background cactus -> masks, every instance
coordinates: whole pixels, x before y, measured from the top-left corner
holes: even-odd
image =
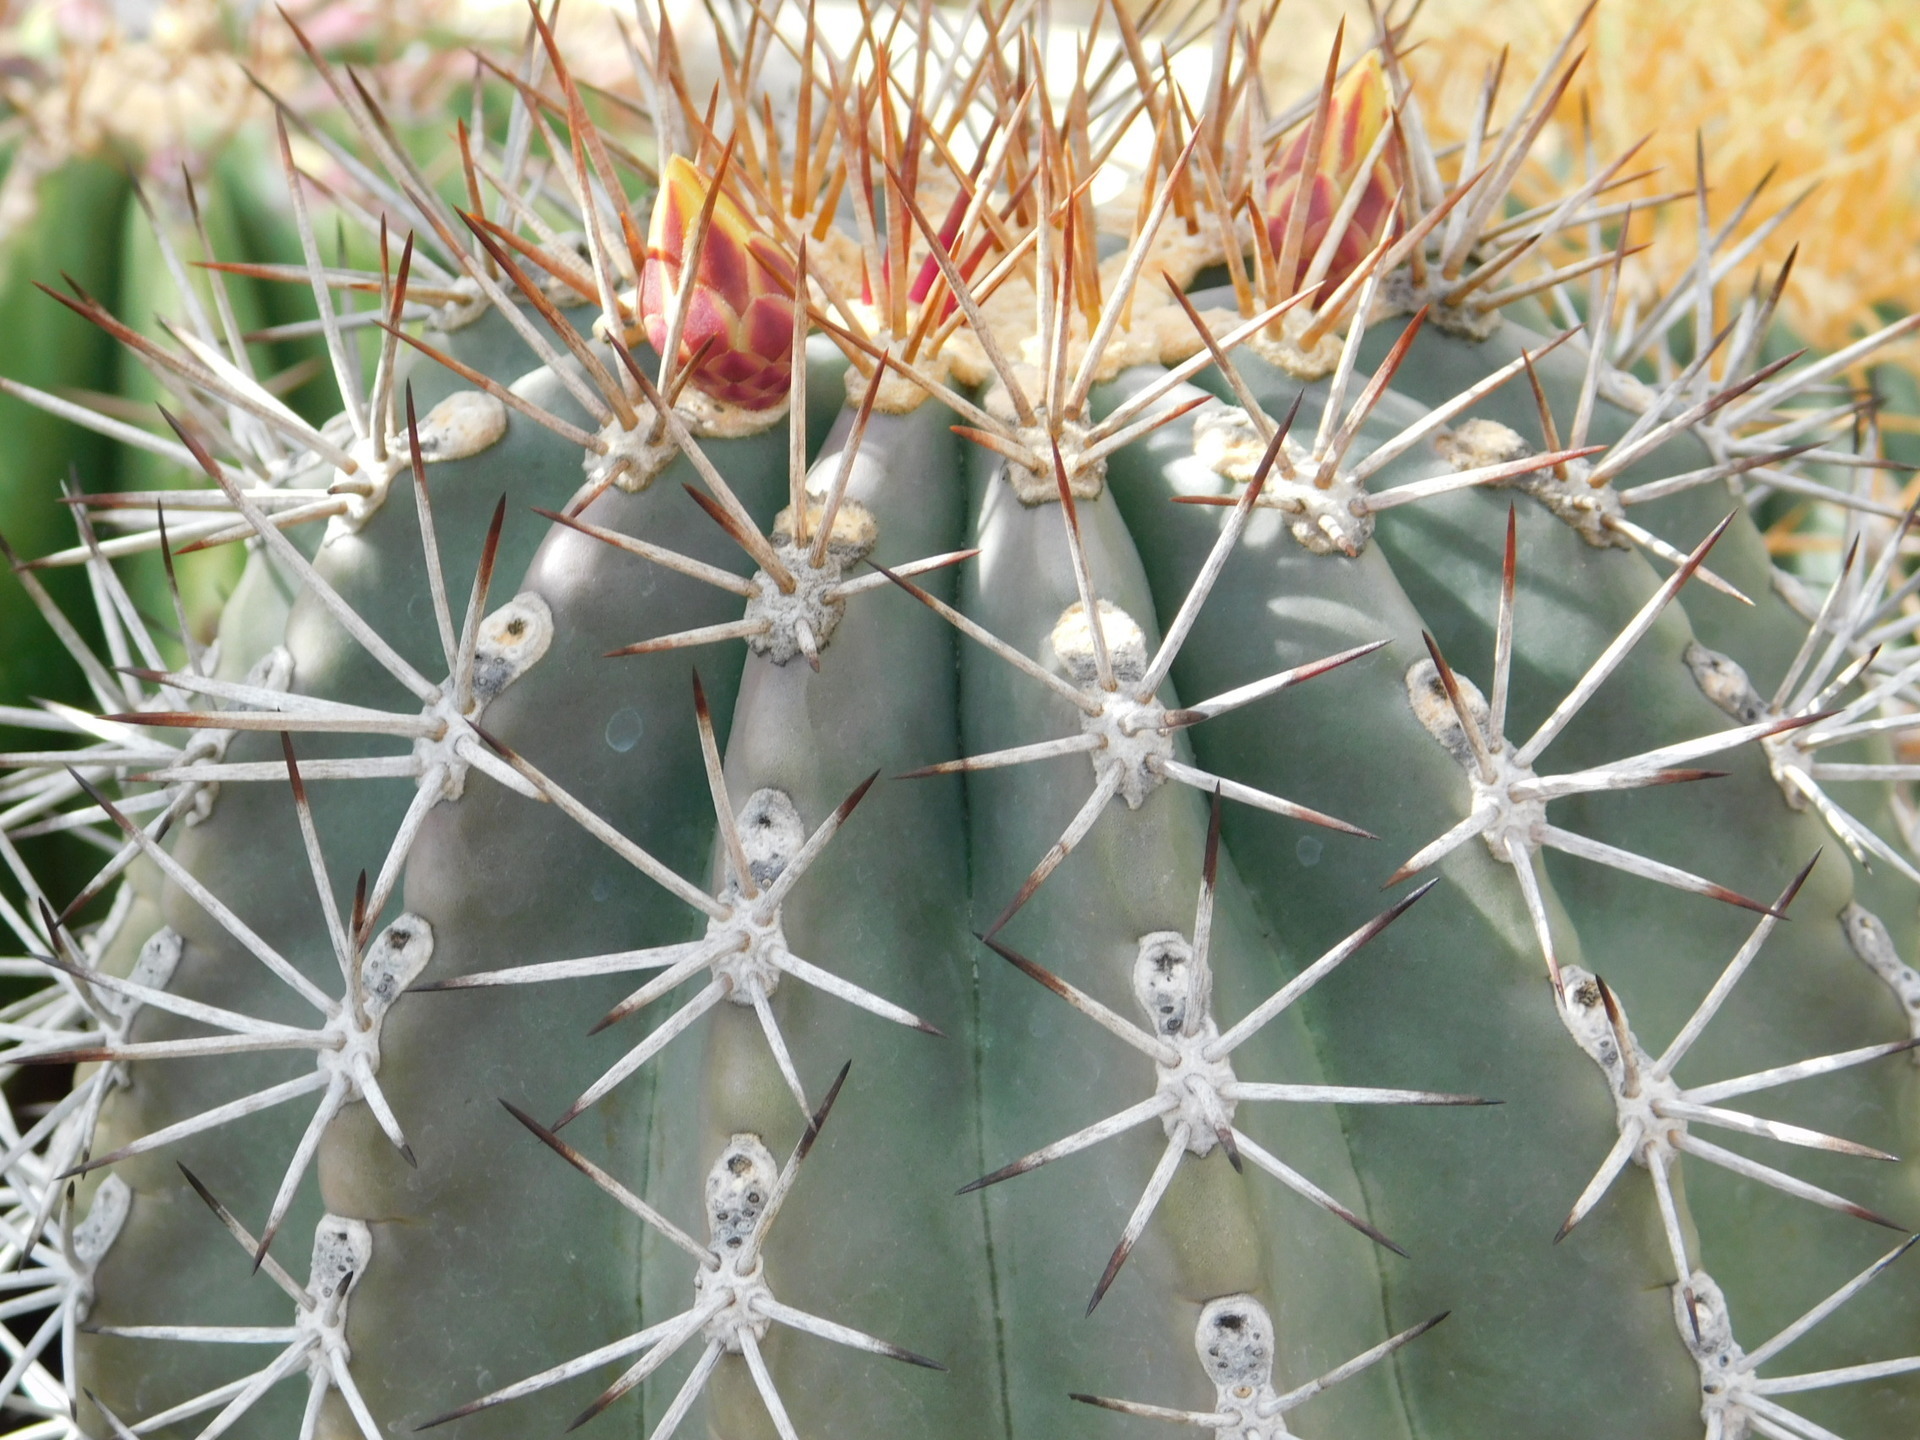
[[[76,546],[71,520],[47,498],[65,477],[89,490],[140,493],[197,483],[157,437],[152,403],[161,394],[134,356],[80,316],[50,304],[35,286],[72,279],[146,337],[164,339],[163,322],[213,298],[197,291],[155,234],[163,231],[180,253],[197,254],[201,245],[250,264],[297,265],[301,253],[277,160],[263,128],[272,108],[247,77],[262,77],[324,126],[320,87],[280,18],[205,0],[157,6],[48,5],[29,2],[7,7],[0,45],[0,297],[6,337],[0,368],[0,419],[10,440],[0,467],[0,528],[21,557],[45,557]],[[378,14],[328,4],[293,7],[327,53],[378,65],[395,124],[408,131],[425,121],[437,137],[448,88],[468,78],[442,50],[458,33],[444,4],[384,6]],[[336,409],[309,303],[282,283],[256,272],[226,276],[226,298],[259,380],[295,411],[322,421]],[[0,602],[0,626],[19,639],[0,658],[0,707],[31,707],[39,698],[88,703],[83,678],[36,618],[27,594],[11,586]],[[244,561],[234,546],[178,555],[175,574],[188,624],[205,641]],[[171,611],[167,580],[157,555],[122,559],[120,571],[135,605],[156,616]],[[47,884],[68,891],[92,873],[90,853],[55,839],[35,842]],[[96,647],[84,576],[59,568],[42,579]],[[4,743],[12,748],[30,739],[8,721]],[[405,41],[428,39],[400,60]]]
[[[1911,578],[1873,407],[1836,383],[1910,322],[1814,361],[1774,349],[1775,272],[1723,314],[1712,228],[1686,281],[1648,313],[1623,304],[1628,154],[1573,166],[1556,201],[1525,209],[1508,192],[1579,67],[1575,32],[1507,110],[1490,84],[1459,150],[1434,144],[1404,24],[1337,41],[1319,88],[1285,105],[1258,82],[1276,13],[1104,9],[1084,32],[1048,31],[1019,11],[782,9],[719,16],[717,89],[701,93],[696,37],[644,9],[629,30],[636,103],[585,86],[539,13],[438,162],[414,159],[369,81],[307,49],[355,139],[306,130],[344,179],[323,193],[277,117],[301,265],[254,273],[307,287],[342,408],[316,425],[263,390],[229,326],[221,267],[160,339],[142,339],[83,287],[67,305],[137,348],[173,430],[147,447],[206,477],[178,502],[73,505],[100,644],[89,646],[25,564],[16,573],[84,669],[94,704],[8,713],[53,735],[6,757],[13,1083],[73,1065],[63,1099],[7,1120],[8,1408],[31,1434],[518,1434],[588,1422],[644,1435],[1153,1435],[1174,1421],[1245,1434],[1896,1437],[1913,1429],[1920,1309],[1888,1232],[1912,1221],[1916,912],[1901,743],[1915,721]],[[86,519],[171,562],[186,511],[246,559],[213,647],[141,613]],[[1827,580],[1775,572],[1754,513],[1783,494],[1826,503],[1853,550]],[[10,835],[54,816],[106,861],[73,895],[35,878]],[[327,265],[330,216],[365,232]]]

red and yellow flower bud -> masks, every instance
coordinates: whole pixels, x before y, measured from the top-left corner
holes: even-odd
[[[1340,234],[1320,294],[1335,290],[1389,231],[1401,178],[1395,146],[1390,141],[1364,177],[1359,171],[1390,118],[1390,90],[1377,53],[1371,53],[1352,68],[1333,93],[1318,162],[1310,175],[1306,171],[1312,126],[1308,124],[1294,137],[1268,174],[1264,211],[1273,254],[1281,256],[1297,205],[1307,209],[1293,274],[1279,277],[1289,290],[1305,278],[1353,184],[1364,187],[1356,208]]]
[[[716,201],[693,275],[685,277],[687,244],[712,182],[684,157],[675,156],[666,167],[650,221],[639,295],[639,313],[648,341],[658,350],[666,345],[671,314],[682,283],[693,286],[674,364],[685,365],[706,345],[708,350],[693,372],[691,383],[716,400],[751,410],[771,409],[786,399],[790,385],[793,302],[788,293],[793,284],[793,267],[739,206],[722,193]]]

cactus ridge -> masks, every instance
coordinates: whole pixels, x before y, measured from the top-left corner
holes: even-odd
[[[375,1425],[353,1377],[346,1331],[352,1288],[371,1260],[372,1240],[368,1227],[359,1220],[326,1214],[315,1228],[309,1279],[303,1286],[265,1252],[271,1235],[256,1239],[205,1187],[190,1170],[180,1166],[183,1177],[238,1242],[296,1306],[291,1326],[222,1326],[160,1325],[97,1327],[96,1333],[165,1341],[225,1345],[276,1345],[284,1347],[267,1365],[239,1379],[141,1420],[146,1428],[157,1428],[214,1411],[214,1417],[200,1433],[220,1433],[244,1418],[266,1392],[304,1367],[309,1375],[303,1429],[312,1427],[330,1390],[339,1394],[365,1432]],[[137,1433],[95,1399],[95,1403],[116,1437]]]
[[[148,207],[179,314],[148,331],[78,284],[53,297],[121,343],[160,386],[168,432],[10,381],[8,391],[195,477],[193,486],[65,494],[79,543],[9,564],[91,697],[0,712],[47,741],[0,754],[0,921],[12,935],[0,1059],[11,1089],[73,1070],[42,1114],[0,1104],[0,1404],[23,1437],[509,1435],[592,1424],[639,1438],[1147,1436],[1173,1424],[1269,1440],[1308,1435],[1881,1440],[1913,1432],[1920,1309],[1860,1237],[1917,1215],[1904,1148],[1920,1062],[1920,902],[1906,749],[1920,716],[1907,510],[1850,373],[1920,323],[1909,316],[1829,356],[1782,353],[1772,327],[1790,261],[1723,315],[1722,284],[1791,210],[1710,220],[1704,157],[1693,188],[1699,261],[1673,290],[1638,294],[1630,150],[1570,167],[1548,204],[1516,198],[1546,128],[1573,94],[1587,12],[1505,112],[1496,68],[1455,149],[1435,141],[1398,6],[1352,56],[1343,25],[1315,91],[1272,110],[1260,70],[1277,8],[1228,3],[1178,16],[1155,1],[1070,32],[1018,9],[721,5],[698,26],[644,5],[624,30],[638,101],[587,85],[536,3],[523,53],[475,81],[475,116],[428,158],[371,76],[294,33],[335,107],[316,117],[275,99],[296,264],[215,257],[192,193]],[[259,372],[229,292],[241,279],[296,287],[340,413],[303,416]],[[1805,579],[1775,567],[1762,521],[1813,500],[1845,559]],[[237,549],[244,567],[211,644],[196,639],[179,561]],[[59,834],[99,853],[72,896],[50,894],[34,847]],[[71,619],[51,575],[80,570],[93,613]],[[285,1268],[281,1231],[314,1238],[306,1283]],[[1492,652],[1484,692],[1449,661]]]
[[[1539,851],[1549,848],[1675,888],[1771,915],[1769,907],[1679,868],[1555,826],[1545,818],[1548,801],[1580,795],[1717,778],[1716,773],[1682,766],[1803,724],[1803,719],[1766,720],[1562,775],[1540,777],[1533,764],[1577,716],[1688,581],[1730,521],[1710,531],[1669,580],[1650,597],[1528,738],[1517,743],[1504,733],[1512,677],[1517,543],[1516,514],[1509,508],[1490,700],[1455,674],[1431,636],[1425,636],[1430,660],[1414,664],[1406,677],[1409,701],[1422,723],[1468,773],[1472,797],[1468,815],[1401,865],[1389,883],[1420,873],[1475,836],[1514,871],[1556,992],[1563,990],[1562,970],[1540,881]]]
[[[792,1427],[759,1346],[772,1324],[925,1368],[944,1371],[945,1366],[904,1348],[779,1302],[768,1287],[762,1253],[768,1233],[852,1066],[850,1061],[836,1078],[785,1165],[777,1169],[757,1134],[734,1134],[714,1162],[705,1186],[710,1243],[703,1245],[533,1118],[505,1101],[508,1111],[542,1142],[701,1266],[695,1277],[695,1302],[686,1310],[623,1339],[484,1396],[417,1427],[424,1430],[547,1387],[639,1351],[646,1352],[597,1397],[569,1428],[577,1428],[639,1385],[697,1336],[705,1336],[705,1347],[668,1408],[668,1416],[683,1415],[708,1381],[721,1354],[742,1355],[769,1416],[786,1430]]]
[[[1404,1258],[1404,1249],[1233,1125],[1234,1110],[1242,1102],[1459,1105],[1498,1103],[1464,1095],[1390,1088],[1240,1082],[1231,1065],[1232,1053],[1421,898],[1429,887],[1421,887],[1345,939],[1222,1033],[1211,1011],[1212,976],[1208,961],[1218,860],[1220,791],[1217,787],[1191,940],[1173,930],[1143,935],[1131,975],[1134,997],[1154,1028],[1146,1030],[988,935],[982,940],[1003,958],[1155,1063],[1154,1095],[961,1187],[962,1194],[996,1184],[1159,1119],[1168,1142],[1087,1304],[1088,1314],[1097,1307],[1146,1227],[1187,1154],[1203,1159],[1218,1145],[1238,1173],[1248,1160],[1297,1194]]]
[[[1273,1327],[1271,1318],[1256,1297],[1236,1295],[1212,1300],[1202,1311],[1193,1343],[1218,1392],[1217,1408],[1209,1412],[1185,1411],[1138,1402],[1080,1394],[1070,1396],[1076,1401],[1142,1418],[1214,1429],[1236,1429],[1259,1440],[1280,1440],[1293,1434],[1285,1422],[1285,1414],[1324,1390],[1366,1369],[1448,1318],[1446,1312],[1393,1336],[1330,1371],[1284,1393],[1276,1393],[1272,1379]]]
[[[769,1000],[785,975],[891,1022],[937,1036],[942,1033],[927,1021],[791,952],[781,921],[783,901],[803,879],[878,777],[871,774],[808,834],[790,796],[767,787],[750,794],[737,815],[732,810],[705,693],[694,673],[694,705],[699,736],[727,867],[716,894],[703,893],[625,837],[521,757],[496,741],[500,753],[542,798],[558,806],[637,869],[706,916],[706,933],[699,941],[571,960],[540,962],[420,985],[420,991],[521,984],[651,969],[660,973],[609,1010],[594,1028],[600,1030],[636,1014],[707,969],[712,979],[601,1076],[555,1121],[555,1129],[568,1125],[722,1001],[754,1011],[771,1055],[803,1115],[812,1109]]]

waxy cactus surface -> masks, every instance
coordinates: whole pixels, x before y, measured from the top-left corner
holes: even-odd
[[[488,57],[469,124],[421,155],[388,122],[377,82],[303,44],[336,113],[276,112],[301,265],[234,267],[159,206],[156,244],[192,298],[152,339],[79,285],[56,298],[133,349],[165,398],[146,449],[199,478],[186,489],[68,495],[78,545],[14,567],[93,695],[0,715],[41,735],[0,757],[12,994],[0,1025],[9,1092],[58,1098],[2,1113],[4,1408],[15,1433],[38,1437],[667,1436],[1126,1440],[1191,1427],[1237,1437],[1897,1440],[1920,1426],[1920,1304],[1900,1235],[1917,1223],[1920,877],[1911,836],[1920,664],[1902,484],[1847,377],[1912,321],[1828,356],[1781,355],[1772,327],[1784,272],[1727,295],[1737,226],[1709,226],[1684,286],[1650,301],[1632,290],[1631,155],[1585,157],[1553,203],[1524,209],[1509,190],[1580,68],[1578,29],[1537,77],[1494,76],[1454,147],[1423,111],[1417,36],[1396,12],[1336,41],[1317,91],[1272,95],[1259,70],[1288,25],[1273,5],[1190,13],[1120,0],[1076,32],[1021,7],[724,6],[699,23],[643,5],[622,29],[634,71],[625,95],[585,82],[538,8],[519,56]],[[314,425],[263,385],[227,297],[233,273],[311,296],[340,411]],[[245,558],[213,643],[133,603],[120,566],[228,545]],[[1758,523],[1786,499],[1847,541],[1827,575],[1777,571]],[[23,858],[53,829],[91,844],[98,873],[60,894]],[[79,567],[93,610],[70,621],[41,577]],[[131,422],[58,401],[111,437]]]

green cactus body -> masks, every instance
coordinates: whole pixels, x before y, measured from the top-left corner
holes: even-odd
[[[48,710],[67,750],[6,755],[12,786],[117,857],[66,917],[6,841],[13,975],[44,983],[0,1018],[0,1067],[78,1061],[66,1118],[4,1133],[8,1244],[43,1223],[30,1316],[47,1337],[10,1382],[38,1440],[84,1435],[506,1436],[566,1430],[743,1440],[1154,1436],[1178,1422],[1238,1437],[1892,1440],[1913,1430],[1920,1306],[1878,1230],[1920,1217],[1913,1167],[1916,903],[1900,745],[1919,703],[1898,522],[1834,457],[1846,416],[1794,419],[1804,391],[1761,371],[1753,309],[1720,367],[1660,366],[1526,330],[1527,286],[1448,288],[1493,259],[1508,185],[1564,70],[1457,160],[1435,153],[1409,97],[1398,28],[1253,150],[1244,50],[1228,8],[1214,85],[1176,98],[1134,30],[1055,107],[1024,81],[1038,33],[973,11],[880,26],[858,51],[760,14],[723,46],[731,143],[692,90],[664,15],[635,40],[650,150],[595,122],[540,13],[503,145],[474,135],[445,172],[401,162],[372,90],[326,76],[386,176],[349,166],[359,209],[410,229],[411,300],[357,238],[321,324],[347,408],[316,431],[231,365],[210,327],[156,361],[184,449],[218,484],[203,505],[249,531],[215,656],[113,672],[143,622],[103,560],[87,566],[109,642],[94,715]],[[1779,580],[1742,488],[1750,471],[1841,498],[1864,553],[1825,597]],[[1092,205],[1102,124],[1137,79],[1149,135],[1127,204]],[[1828,450],[1755,461],[1760,435],[1799,425]],[[776,112],[771,54],[818,73]],[[1445,300],[1416,334],[1387,313],[1421,294]],[[1587,194],[1538,224],[1585,234]],[[299,501],[323,521],[281,534],[271,512]],[[657,178],[650,219],[618,177]],[[162,540],[129,521],[137,567]],[[460,174],[457,209],[425,175]]]
[[[793,954],[940,1028],[944,1040],[871,1014],[794,976],[782,979],[770,1002],[802,1083],[815,1099],[845,1062],[854,1074],[781,1221],[783,1247],[768,1259],[770,1282],[783,1301],[973,1371],[980,1383],[954,1390],[914,1370],[788,1331],[769,1338],[768,1358],[797,1427],[879,1434],[892,1427],[961,1433],[1001,1406],[984,1215],[977,1201],[926,1206],[928,1192],[958,1188],[976,1164],[976,1055],[971,940],[965,929],[966,850],[960,781],[944,778],[909,784],[881,779],[867,792],[781,906],[784,935]],[[811,831],[870,780],[954,754],[956,678],[951,638],[937,618],[890,592],[853,597],[820,653],[820,668],[750,652],[726,749],[725,780],[733,804],[745,815],[763,789],[786,796]],[[752,1009],[726,1003],[714,1007],[706,1048],[672,1060],[655,1113],[700,1113],[702,1141],[689,1147],[661,1128],[657,1152],[678,1213],[691,1213],[706,1160],[736,1131],[760,1133],[778,1150],[798,1137],[805,1117],[778,1071]],[[952,473],[958,447],[940,407],[923,405],[904,415],[873,415],[855,456],[841,513],[862,506],[876,528],[871,559],[890,567],[959,548],[961,495],[915,483],[926,474]],[[722,1369],[713,1403],[717,1422],[751,1435],[765,1420],[747,1375]],[[845,411],[811,471],[810,496],[831,492],[855,416]],[[669,1262],[659,1283],[660,1303],[673,1307],[688,1283],[687,1265]],[[884,1096],[912,1097],[913,1113],[903,1118]],[[946,571],[926,579],[950,591]]]
[[[1464,1411],[1485,1431],[1531,1423],[1579,1434],[1591,1401],[1567,1376],[1631,1369],[1648,1381],[1615,1403],[1644,1408],[1633,1422],[1651,1433],[1683,1422],[1692,1408],[1684,1362],[1665,1346],[1667,1315],[1652,1301],[1660,1259],[1657,1223],[1643,1195],[1581,1238],[1581,1248],[1541,1247],[1517,1261],[1504,1222],[1489,1224],[1507,1196],[1539,1196],[1532,1226],[1554,1229],[1573,1196],[1547,1178],[1580,1167],[1609,1129],[1606,1107],[1551,1011],[1539,1013],[1543,976],[1524,907],[1505,869],[1474,844],[1448,858],[1448,878],[1417,916],[1438,929],[1392,928],[1373,943],[1372,970],[1333,975],[1308,1010],[1337,1080],[1427,1084],[1502,1098],[1500,1110],[1471,1117],[1472,1132],[1437,1134],[1420,1114],[1356,1107],[1343,1118],[1363,1175],[1374,1177],[1368,1211],[1413,1253],[1447,1252],[1456,1270],[1452,1282],[1486,1298],[1459,1313],[1402,1362],[1432,1377],[1410,1388],[1419,1422],[1436,1430]],[[1422,621],[1377,545],[1354,558],[1310,554],[1270,514],[1255,521],[1175,676],[1198,693],[1221,693],[1252,675],[1389,636],[1395,644],[1352,665],[1324,689],[1310,684],[1272,704],[1285,718],[1249,708],[1196,730],[1208,762],[1268,789],[1367,815],[1380,835],[1380,860],[1343,862],[1331,848],[1266,815],[1229,811],[1227,841],[1265,883],[1258,890],[1274,925],[1307,949],[1333,943],[1343,916],[1378,900],[1381,875],[1460,816],[1460,768],[1427,736],[1406,701],[1405,656],[1420,654]],[[1115,469],[1114,488],[1150,537],[1148,565],[1174,582],[1197,571],[1218,533],[1218,510],[1165,505],[1169,494],[1218,493],[1223,479],[1192,457],[1191,440],[1171,425],[1144,448],[1160,462]],[[1450,1304],[1412,1264],[1387,1273],[1390,1323],[1405,1325]],[[1393,765],[1333,775],[1314,763],[1318,746],[1339,734],[1363,753],[1401,756]],[[1571,1311],[1548,1298],[1569,1289],[1609,1295],[1608,1305]],[[1394,1194],[1385,1177],[1412,1172],[1432,1178]],[[1351,888],[1344,906],[1322,899],[1335,886]],[[1447,965],[1445,954],[1475,957],[1470,965]],[[1303,405],[1298,425],[1319,419]],[[1431,935],[1450,936],[1443,953]]]
[[[257,927],[268,944],[299,962],[316,985],[336,984],[318,902],[280,904],[289,881],[298,884],[306,865],[292,809],[276,786],[226,785],[205,824],[191,827],[176,848],[180,862]],[[381,510],[365,528],[321,547],[315,570],[376,627],[423,660],[433,644],[431,611],[410,602],[425,586],[421,544],[411,507],[403,497]],[[165,900],[169,920],[188,943],[171,987],[177,994],[287,1023],[299,1023],[305,1005],[175,887]],[[230,1268],[229,1241],[186,1206],[136,1204],[135,1235],[148,1225],[168,1227],[149,1244],[117,1252],[106,1265],[101,1323],[142,1323],[157,1308],[215,1324],[198,1306],[224,1301],[224,1287],[204,1299],[178,1293],[171,1270],[114,1285],[115,1264],[191,1251],[204,1254],[208,1277]],[[102,1114],[103,1150],[301,1072],[282,1056],[242,1057],[230,1072],[223,1063],[167,1062],[168,1081],[118,1092]],[[285,648],[281,685],[299,693],[349,703],[392,704],[396,687],[308,591],[295,600],[273,642]],[[329,865],[343,888],[359,868],[377,871],[381,857],[365,838],[394,831],[409,802],[406,786],[315,783],[316,823],[333,846]],[[473,567],[494,503],[459,476],[453,474],[435,511],[436,529],[449,564]],[[217,1146],[204,1152],[140,1156],[134,1192],[168,1196],[180,1193],[178,1162],[221,1184],[223,1163]],[[263,1132],[261,1145],[284,1156],[298,1143],[307,1119],[298,1106],[248,1119]],[[207,1387],[177,1357],[166,1365],[165,1395],[123,1397],[128,1409],[164,1408]],[[322,735],[302,742],[302,758],[312,761],[401,747]],[[235,1197],[265,1207],[280,1180],[268,1168],[226,1182],[249,1186]],[[227,759],[264,762],[278,754],[278,741],[268,735],[236,738]],[[277,591],[274,555],[258,553],[240,594]],[[142,1041],[201,1032],[154,1015],[137,1032]],[[527,555],[533,535],[523,532],[502,543],[504,566]],[[541,469],[522,461],[502,482],[540,483]],[[309,1202],[289,1217],[295,1234],[310,1234],[314,1218]],[[227,825],[239,825],[253,840],[226,842],[222,837]]]
[[[993,1197],[996,1242],[1023,1287],[1007,1300],[1008,1324],[1063,1337],[1014,1369],[1015,1394],[1050,1427],[1077,1424],[1057,1399],[1068,1374],[1116,1354],[1139,1358],[1096,1378],[1204,1398],[1178,1344],[1204,1299],[1227,1292],[1319,1292],[1315,1327],[1279,1336],[1298,1373],[1377,1339],[1377,1286],[1369,1243],[1295,1198],[1267,1193],[1257,1169],[1234,1175],[1223,1148],[1182,1162],[1146,1252],[1133,1260],[1152,1287],[1186,1301],[1176,1308],[1126,1303],[1143,1280],[1136,1274],[1088,1321],[1074,1275],[1099,1276],[1120,1226],[1169,1142],[1149,1125]],[[1047,883],[1004,932],[1008,941],[1123,1015],[1139,1013],[1126,983],[1143,936],[1167,930],[1191,936],[1206,826],[1205,803],[1184,786],[1164,782],[1135,810],[1116,798],[1074,854],[1077,863]],[[1102,1117],[1083,1091],[1046,1084],[1048,1074],[1097,1075],[1102,1093],[1132,1102],[1146,1065],[1063,1006],[1038,1004],[1025,978],[996,967],[981,977],[983,1026],[1005,1038],[988,1051],[982,1108],[990,1154],[1007,1160]],[[1043,655],[1075,591],[1058,503],[1024,506],[989,464],[975,464],[976,562],[962,600],[971,617],[1031,655]],[[970,785],[977,918],[985,922],[1073,819],[1093,781],[1085,756],[1044,761],[1060,778],[1043,788],[1017,770],[981,772]],[[1073,716],[1062,701],[972,646],[962,653],[963,731],[968,753],[984,753],[1057,736]],[[1287,975],[1258,929],[1230,863],[1223,866],[1215,922],[1216,1008],[1224,1018],[1242,1013]],[[1076,506],[1096,589],[1156,636],[1152,591],[1111,497]],[[1331,1117],[1305,1106],[1256,1131],[1264,1144],[1349,1202],[1355,1197],[1347,1157]],[[1296,1023],[1248,1048],[1248,1072],[1310,1083],[1320,1078],[1312,1043]],[[1390,1393],[1343,1395],[1367,1425],[1397,1425]],[[1088,1225],[1080,1196],[1110,1197],[1111,1223]]]
[[[375,1243],[404,1262],[369,1274],[360,1297],[372,1347],[393,1357],[378,1382],[391,1409],[420,1422],[448,1405],[441,1366],[504,1376],[532,1329],[578,1349],[639,1308],[640,1247],[614,1207],[557,1168],[520,1169],[508,1159],[524,1141],[493,1097],[544,1111],[554,1088],[583,1082],[614,1045],[574,1046],[578,1016],[605,1011],[626,989],[616,977],[553,987],[514,987],[418,998],[389,1031],[392,1105],[414,1115],[443,1117],[415,1142],[422,1164],[410,1170],[366,1116],[329,1139],[322,1184],[374,1224]],[[710,588],[642,566],[575,532],[553,526],[527,564],[500,563],[496,574],[521,576],[513,593],[540,595],[555,621],[552,647],[484,713],[488,733],[521,751],[676,868],[695,870],[707,837],[679,665],[632,660],[609,688],[600,654],[628,635],[635,613],[697,625],[722,618]],[[441,806],[408,863],[405,904],[435,928],[436,978],[451,978],[541,958],[601,954],[687,938],[685,906],[642,881],[563,814],[496,787],[481,805]],[[623,533],[642,533],[722,565],[735,563],[722,535],[688,504],[672,469],[637,494],[609,490],[582,517]],[[577,1238],[572,1280],[544,1291],[548,1308],[533,1316],[505,1267],[475,1277],[447,1260],[450,1250],[476,1242],[509,1254],[529,1229],[557,1223]],[[627,1090],[591,1122],[612,1163],[643,1161],[648,1149],[647,1096]],[[423,1331],[415,1317],[424,1299],[429,1312],[497,1314],[503,1323],[475,1350],[463,1325]],[[543,901],[552,876],[568,869],[584,883],[583,900],[560,922]],[[491,1154],[490,1166],[525,1179],[482,1192],[461,1190],[457,1178],[476,1157]],[[767,472],[773,451],[751,440],[729,468],[743,475]],[[561,504],[578,481],[561,471],[538,504]],[[556,747],[552,715],[580,714],[584,724]],[[716,709],[731,709],[734,684],[715,682]],[[422,1344],[441,1346],[435,1365],[417,1364]],[[658,793],[684,795],[686,808],[655,804]],[[526,1424],[503,1412],[476,1423]],[[524,1042],[536,1071],[511,1057]],[[485,1094],[484,1108],[450,1099]]]

